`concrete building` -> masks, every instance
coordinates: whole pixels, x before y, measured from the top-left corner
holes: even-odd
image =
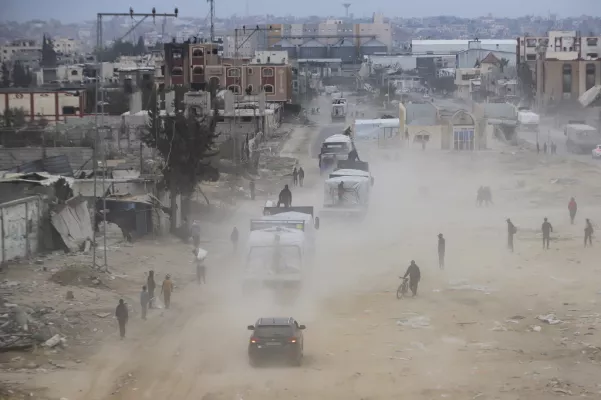
[[[529,62],[532,66],[537,59],[537,55],[541,52],[545,53],[560,53],[569,54],[574,59],[580,57],[585,60],[594,60],[601,57],[601,36],[582,36],[576,31],[550,31],[547,36],[538,36],[534,37],[528,36],[519,37],[517,41],[517,54],[519,62]],[[548,54],[552,57],[547,56],[547,58],[552,58],[553,54]]]
[[[223,43],[223,57],[230,58],[234,58],[238,57],[249,58],[254,56],[256,50],[267,50],[267,41],[265,32],[259,31],[255,32],[254,30],[249,29],[245,31],[239,29],[237,34],[229,34],[224,36]]]
[[[554,59],[540,59],[536,61],[536,66],[535,70],[536,78],[536,88],[538,107],[545,107],[558,104],[562,102],[575,102],[584,93],[596,85],[601,85],[601,59],[593,60],[564,60],[558,58]]]
[[[480,41],[480,48],[491,51],[498,51],[511,52],[515,53],[516,47],[516,43],[515,39],[482,39],[466,40],[461,39],[447,40],[419,40],[415,39],[411,41],[411,48],[412,54],[447,54],[458,53],[469,49],[472,41]]]
[[[11,60],[12,63],[18,62],[26,68],[33,70],[39,68],[42,57],[41,49],[29,48],[27,49],[21,49],[14,53]]]
[[[253,64],[288,64],[289,62],[288,51],[271,51],[257,51],[251,56],[250,63]]]
[[[0,62],[6,62],[11,61],[12,57],[17,53],[23,50],[27,51],[32,49],[41,51],[41,45],[34,40],[16,40],[8,44],[0,46]]]
[[[480,90],[481,80],[480,81],[481,69],[479,68],[457,68],[455,75],[455,83],[456,87],[455,96],[459,98],[464,100],[468,100],[472,98],[473,93]]]
[[[84,116],[85,100],[85,91],[69,90],[46,91],[39,89],[32,90],[28,89],[12,88],[0,89],[0,110],[13,109],[21,109],[25,112],[27,120],[44,119],[57,121],[69,118],[76,117],[80,118]]]
[[[225,63],[216,53],[215,45],[208,43],[167,43],[165,47],[165,68],[164,81],[166,86],[177,85],[188,85],[194,90],[205,90],[211,87],[229,89],[235,94],[241,96],[245,94],[256,95],[264,90],[268,102],[290,102],[292,94],[292,65],[271,63],[257,64],[241,60],[233,60],[229,63]]]
[[[67,55],[72,55],[81,53],[82,49],[80,42],[72,38],[54,38],[52,39],[55,52],[60,54]]]
[[[503,59],[507,60],[507,66],[516,66],[517,62],[515,49],[510,51],[498,50],[489,50],[482,47],[482,42],[478,40],[468,42],[468,49],[457,53],[456,56],[456,62],[457,68],[471,68],[489,58],[493,57],[500,62]]]

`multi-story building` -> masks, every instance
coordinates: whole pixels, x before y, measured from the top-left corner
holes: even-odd
[[[228,60],[223,59],[219,56],[216,44],[206,43],[167,43],[165,47],[165,57],[164,80],[165,86],[178,85],[186,85],[195,90],[206,90],[211,87],[227,89],[238,95],[257,95],[263,90],[268,102],[290,102],[292,95],[292,65],[280,63],[278,59],[271,62],[258,64],[245,60],[238,59]]]
[[[8,88],[4,89],[0,89],[0,109],[23,109],[27,120],[44,119],[57,121],[75,117],[83,117],[86,102],[84,90],[49,90],[37,89],[33,90],[18,88]]]
[[[517,38],[517,63],[526,62],[533,67],[540,53],[561,53],[563,58],[581,58],[587,60],[593,60],[598,59],[601,55],[601,36],[580,36],[577,31],[550,31],[547,36],[537,36],[535,37],[525,36]]]
[[[80,42],[74,39],[70,38],[55,38],[52,40],[55,52],[64,55],[70,55],[79,54],[82,50]]]
[[[17,40],[5,45],[0,46],[0,62],[7,62],[12,60],[12,56],[21,51],[40,50],[41,52],[41,46],[34,40]]]

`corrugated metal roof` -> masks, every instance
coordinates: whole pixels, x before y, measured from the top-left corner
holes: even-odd
[[[380,41],[376,39],[372,39],[362,45],[360,46],[363,47],[387,47],[385,44]]]
[[[275,48],[275,46],[284,47],[296,47],[296,46],[286,39],[283,39],[273,45]]]
[[[312,39],[302,44],[301,47],[326,47],[324,44]]]
[[[57,175],[73,177],[73,171],[66,155],[58,155],[25,163],[10,170],[13,172],[27,173],[42,172],[46,172],[53,175]]]

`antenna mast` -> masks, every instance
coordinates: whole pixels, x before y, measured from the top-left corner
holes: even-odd
[[[208,0],[206,1],[210,3],[210,39],[211,43],[214,43],[215,39],[214,18],[215,20],[215,7],[214,0]]]

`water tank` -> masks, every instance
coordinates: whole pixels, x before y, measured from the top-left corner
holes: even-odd
[[[297,58],[298,54],[297,53],[297,47],[286,39],[284,39],[280,41],[273,45],[273,49],[275,50],[282,51],[287,51],[289,59],[292,59]]]
[[[327,58],[328,51],[327,46],[315,40],[309,40],[309,41],[300,46],[300,51],[299,58],[304,59],[322,59]]]
[[[355,61],[357,57],[357,50],[352,40],[353,39],[345,39],[335,44],[330,46],[329,58],[334,58],[341,59],[343,63],[350,63]]]
[[[383,43],[375,39],[372,39],[360,46],[362,47],[360,47],[362,55],[371,55],[380,53],[385,53],[389,52],[387,46]]]

